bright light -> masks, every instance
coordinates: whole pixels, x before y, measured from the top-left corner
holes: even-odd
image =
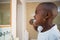
[[[60,7],[58,7],[58,12],[60,12]]]

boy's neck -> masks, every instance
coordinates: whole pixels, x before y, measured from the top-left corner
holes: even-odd
[[[52,24],[46,23],[43,25],[42,24],[43,30],[40,32],[44,32],[47,31],[53,27],[55,25],[51,23]]]

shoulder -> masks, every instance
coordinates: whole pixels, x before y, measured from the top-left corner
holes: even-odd
[[[55,40],[60,40],[60,35],[58,34],[53,33],[55,34],[50,34],[48,37],[48,39]]]

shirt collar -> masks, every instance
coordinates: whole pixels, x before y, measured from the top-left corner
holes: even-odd
[[[52,30],[59,31],[57,25],[55,25],[55,26],[50,29]]]
[[[57,29],[57,25],[54,25],[52,28],[47,31],[43,32],[40,33],[45,33],[53,31],[55,31],[59,32],[58,27]]]

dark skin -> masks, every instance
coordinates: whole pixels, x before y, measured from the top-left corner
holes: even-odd
[[[35,16],[36,21],[33,25],[34,27],[38,27],[40,24],[43,28],[42,32],[44,32],[50,29],[55,25],[52,23],[53,19],[50,15],[50,18],[48,14],[47,18],[45,18],[42,16],[41,15],[43,14],[38,14],[36,15]],[[47,20],[46,21],[46,19],[47,19]]]
[[[33,24],[31,25],[33,25],[35,30],[37,30],[37,28],[40,24],[43,28],[44,29],[40,32],[44,32],[50,29],[54,26],[53,21],[56,16],[57,16],[57,12],[56,8],[53,8],[53,10],[49,10],[47,9],[46,11],[42,10],[43,9],[45,8],[43,6],[37,7],[37,9],[35,9],[39,11],[36,12],[34,17],[36,21],[37,22],[33,23],[31,21],[29,22]],[[50,12],[52,11],[52,13]],[[53,17],[52,15],[53,13]],[[41,7],[41,10],[40,9]],[[38,10],[38,9],[39,9],[40,10]],[[44,13],[43,14],[43,12],[44,12]],[[47,13],[46,14],[46,12],[47,12]]]

